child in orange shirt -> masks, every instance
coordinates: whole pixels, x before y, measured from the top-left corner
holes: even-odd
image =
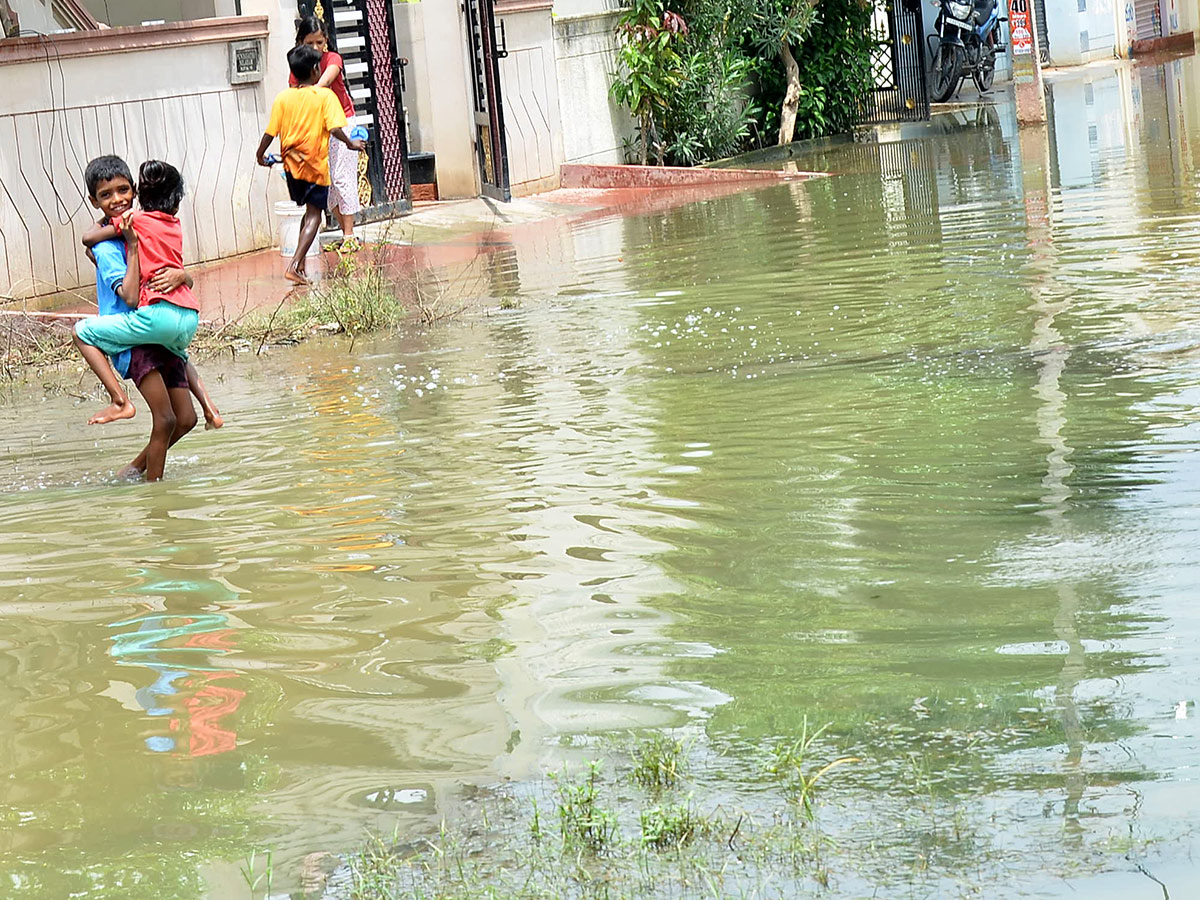
[[[334,93],[327,88],[315,87],[321,75],[320,66],[321,54],[311,46],[301,45],[288,52],[288,64],[298,84],[281,92],[274,100],[269,123],[258,148],[256,158],[260,165],[268,167],[273,163],[265,154],[275,137],[279,138],[290,196],[293,201],[306,207],[295,255],[285,271],[285,278],[297,284],[306,284],[305,258],[319,229],[321,218],[327,206],[330,181],[328,143],[331,136],[353,150],[361,152],[365,147],[364,142],[350,138],[345,131],[347,120],[341,105]]]

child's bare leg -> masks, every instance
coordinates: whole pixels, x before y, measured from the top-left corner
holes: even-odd
[[[198,421],[191,398],[191,390],[182,388],[166,388],[160,373],[155,371],[146,376],[139,388],[154,414],[151,398],[146,393],[147,387],[155,397],[154,403],[161,404],[163,400],[158,396],[159,385],[162,385],[172,417],[165,416],[160,405],[160,414],[169,419],[173,417],[174,427],[165,447],[170,448],[194,428]],[[149,477],[149,470],[151,443],[123,470],[122,475],[146,474],[147,480],[157,480]],[[160,479],[162,470],[165,465],[165,449],[162,464],[158,470]],[[157,385],[150,380],[157,379]]]
[[[202,380],[193,363],[189,360],[186,365],[186,370],[189,388],[200,404],[206,423],[206,430],[221,428],[224,424],[222,416],[210,397]]]
[[[120,380],[112,368],[106,355],[99,348],[85,343],[77,335],[73,335],[74,344],[110,395],[111,402],[109,406],[89,418],[88,424],[101,424],[134,417],[136,410],[125,391]]]
[[[323,211],[318,207],[308,204],[301,224],[296,252],[285,273],[285,278],[297,284],[307,284],[308,280],[305,273],[305,260],[308,252],[317,235],[319,229]]]
[[[171,399],[161,375],[157,370],[153,370],[144,377],[138,387],[150,410],[152,418],[151,436],[144,450],[130,465],[129,469],[141,471],[147,481],[157,481],[162,478],[167,451],[175,434],[177,422]]]
[[[353,214],[344,214],[339,206],[333,211],[339,221],[344,237],[348,238],[354,236],[354,226],[355,218]]]

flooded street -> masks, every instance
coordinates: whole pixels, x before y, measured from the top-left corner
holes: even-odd
[[[1050,127],[1018,133],[1010,106],[984,107],[937,118],[920,136],[885,144],[834,144],[795,161],[833,177],[721,196],[668,211],[542,222],[490,247],[468,276],[509,310],[372,342],[322,339],[260,358],[201,362],[229,426],[182,442],[159,486],[118,485],[113,474],[142,447],[149,415],[101,431],[83,426],[93,403],[20,391],[0,408],[0,703],[0,896],[31,899],[248,897],[235,869],[252,847],[274,849],[278,891],[294,890],[305,854],[354,849],[364,832],[429,833],[464,785],[537,778],[604,735],[677,728],[722,760],[828,722],[827,753],[862,759],[831,776],[823,823],[837,840],[869,837],[882,848],[878,867],[838,872],[826,896],[1163,896],[1151,873],[1182,897],[1200,878],[1190,855],[1200,849],[1200,609],[1200,302],[1200,66],[1189,60],[1051,76]],[[757,789],[732,773],[730,795]]]

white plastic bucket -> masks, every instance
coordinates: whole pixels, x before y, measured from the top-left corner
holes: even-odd
[[[280,255],[289,261],[295,254],[299,238],[300,227],[307,207],[298,205],[289,200],[277,202],[274,210],[279,220],[279,233]],[[320,238],[319,233],[315,238],[306,255],[306,261],[318,260],[321,256]],[[308,267],[310,273],[316,272],[316,267]]]

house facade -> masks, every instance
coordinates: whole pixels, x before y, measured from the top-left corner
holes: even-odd
[[[1114,57],[1124,57],[1169,49],[1185,49],[1192,46],[1196,29],[1200,22],[1200,5],[1194,0],[1079,0],[1075,3],[1035,0],[1035,10],[1041,18],[1039,35],[1043,57],[1051,66],[1071,66]]]
[[[6,89],[0,113],[0,301],[87,290],[94,276],[80,250],[79,237],[94,215],[81,180],[88,159],[103,153],[118,153],[135,165],[145,158],[162,157],[181,167],[190,191],[182,213],[188,263],[201,263],[276,245],[275,203],[286,198],[282,180],[253,161],[274,95],[287,83],[286,53],[294,44],[294,22],[303,4],[283,0],[7,0],[20,22],[21,36],[0,41],[0,70]],[[633,125],[608,97],[616,0],[495,0],[493,31],[498,95],[512,196],[558,187],[561,164],[574,161],[619,162]],[[482,77],[472,57],[480,39],[469,18],[471,8],[487,0],[418,0],[330,0],[329,13],[339,34],[375,47],[375,88],[391,86],[390,61],[402,87],[388,121],[411,153],[428,162],[429,186],[442,199],[479,197],[495,159],[482,151],[478,92]],[[381,136],[392,195],[389,209],[406,206],[408,185],[400,184],[394,158],[402,143]],[[350,89],[357,101],[370,102],[371,84],[357,76]],[[387,19],[389,35],[365,35],[364,27]]]

